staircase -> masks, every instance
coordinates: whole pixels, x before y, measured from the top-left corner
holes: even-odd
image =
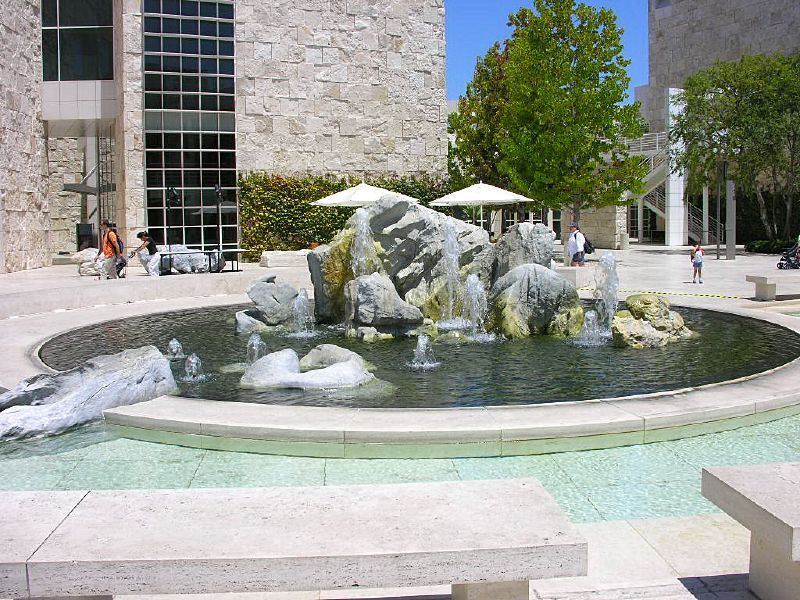
[[[703,227],[702,209],[689,203],[688,208],[688,229],[689,237],[696,242],[702,242]],[[715,218],[708,216],[708,244],[717,244],[717,230],[720,234],[719,244],[724,244],[725,232],[724,225],[719,223]]]

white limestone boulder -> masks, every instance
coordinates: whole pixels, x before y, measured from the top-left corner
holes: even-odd
[[[262,320],[268,325],[280,325],[293,321],[293,314],[294,302],[298,295],[298,291],[289,284],[275,282],[274,275],[251,282],[246,292],[248,296],[255,304]]]
[[[344,287],[345,310],[345,318],[347,322],[357,326],[414,326],[423,323],[423,315],[419,308],[404,301],[398,294],[392,282],[385,274],[374,273],[370,275],[364,275],[348,282]]]
[[[540,223],[534,224],[526,222],[511,226],[495,245],[495,259],[492,276],[494,282],[514,268],[523,264],[538,264],[550,268],[553,257],[553,250],[556,234],[552,229]]]
[[[682,317],[679,313],[670,310],[670,304],[667,298],[653,294],[639,294],[630,296],[626,300],[627,310],[618,311],[612,321],[612,335],[614,345],[618,347],[629,347],[638,348],[659,347],[691,337],[696,334],[686,326]]]
[[[325,367],[338,363],[353,360],[366,367],[366,363],[362,357],[357,353],[345,348],[332,344],[320,344],[307,353],[300,361],[299,365],[302,370],[307,370]]]
[[[83,365],[60,374],[36,376],[25,380],[13,389],[0,396],[0,440],[6,440],[59,433],[74,426],[100,419],[105,409],[133,404],[176,392],[177,388],[168,360],[152,345],[115,354],[100,356],[89,360]]]
[[[254,316],[252,310],[243,310],[235,313],[235,325],[236,333],[241,334],[246,334],[262,332],[268,330],[269,328],[266,323],[265,323]]]
[[[363,366],[363,361],[359,362],[352,358],[325,367],[304,372],[300,372],[300,361],[294,350],[286,349],[265,356],[248,367],[240,381],[242,387],[255,389],[288,388],[308,390],[350,388],[366,384],[374,380],[374,376]]]

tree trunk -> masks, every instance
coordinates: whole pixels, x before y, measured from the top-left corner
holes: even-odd
[[[791,195],[787,193],[784,196],[785,211],[785,215],[783,231],[783,239],[787,240],[791,239],[791,230],[792,218],[793,200]]]
[[[772,241],[775,237],[773,225],[770,220],[762,190],[757,185],[754,186],[759,210],[760,219],[761,221],[768,239]]]
[[[573,204],[571,208],[572,216],[572,222],[576,223],[576,224],[580,225],[580,221],[581,205],[580,197],[574,197]]]

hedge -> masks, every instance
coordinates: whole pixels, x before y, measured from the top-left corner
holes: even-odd
[[[781,254],[785,249],[793,246],[795,242],[792,240],[756,240],[745,243],[745,250],[749,252],[769,254]]]
[[[324,177],[320,176],[292,177],[277,175],[257,171],[242,175],[239,180],[239,207],[242,246],[248,250],[244,257],[249,260],[259,260],[262,252],[266,250],[294,250],[307,248],[314,243],[328,243],[344,225],[355,209],[311,206],[311,202],[358,184],[361,180],[344,177]],[[424,205],[450,192],[449,184],[446,180],[425,176],[415,177],[385,177],[370,179],[368,183],[416,198]]]

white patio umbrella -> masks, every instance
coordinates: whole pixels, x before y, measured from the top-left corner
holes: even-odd
[[[430,206],[435,207],[462,206],[507,206],[516,204],[533,203],[533,200],[524,196],[487,184],[481,182],[444,196],[431,203]]]
[[[382,197],[388,195],[397,197],[414,203],[418,202],[415,198],[364,183],[361,183],[353,187],[336,193],[311,203],[316,206],[341,207],[364,207],[372,204]]]

